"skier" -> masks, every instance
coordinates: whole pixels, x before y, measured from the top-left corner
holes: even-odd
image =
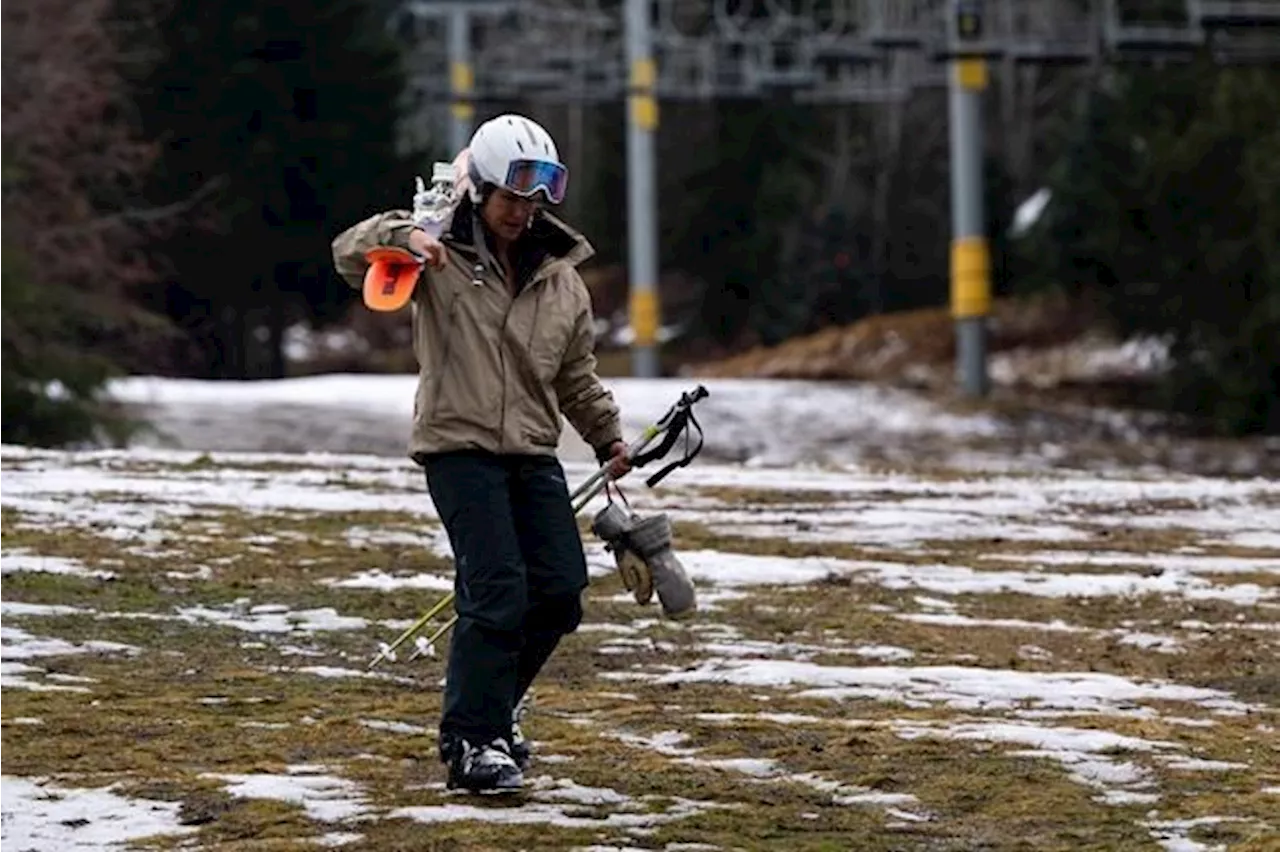
[[[557,451],[563,415],[617,478],[631,470],[616,402],[597,376],[591,299],[576,266],[595,253],[587,239],[542,208],[564,199],[568,173],[547,130],[525,117],[508,113],[480,125],[459,160],[466,178],[452,219],[438,239],[415,227],[407,210],[376,214],[337,235],[332,246],[336,269],[353,288],[360,288],[369,250],[388,246],[410,249],[426,260],[412,302],[413,340],[419,370],[409,454],[424,470],[431,498],[446,529],[455,559],[456,622],[449,649],[439,739],[439,757],[448,767],[447,787],[479,791],[520,790],[530,751],[519,729],[516,708],[563,636],[575,632],[582,618],[581,593],[588,582],[583,546]]]

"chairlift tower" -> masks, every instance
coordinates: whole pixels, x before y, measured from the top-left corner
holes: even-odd
[[[879,104],[901,102],[921,88],[947,88],[952,192],[951,307],[956,324],[958,381],[965,396],[982,397],[989,389],[985,336],[991,301],[990,260],[982,206],[982,101],[993,61],[1013,66],[1094,66],[1123,63],[1164,64],[1207,55],[1220,64],[1280,63],[1280,0],[1080,0],[779,0],[405,0],[391,25],[414,42],[410,88],[425,121],[448,105],[451,153],[466,145],[476,103],[526,99],[559,104],[627,101],[628,253],[634,376],[657,376],[659,327],[656,174],[654,147],[661,102],[784,97],[812,104]]]

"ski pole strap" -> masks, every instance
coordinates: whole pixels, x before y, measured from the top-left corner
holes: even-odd
[[[679,459],[667,465],[646,480],[646,484],[651,488],[676,469],[687,466],[700,452],[704,443],[704,432],[689,408],[686,413],[682,427],[685,435],[685,454]],[[697,431],[697,443],[691,446],[689,426]],[[676,432],[670,433],[674,438]]]
[[[704,443],[704,433],[693,412],[693,404],[709,395],[704,386],[698,386],[692,393],[686,392],[660,423],[664,437],[655,447],[637,453],[631,460],[632,467],[642,467],[652,461],[665,457],[672,449],[682,433],[685,437],[685,453],[683,457],[667,465],[646,480],[646,484],[651,488],[676,469],[688,465],[700,452]],[[691,444],[690,426],[698,432],[696,445]]]

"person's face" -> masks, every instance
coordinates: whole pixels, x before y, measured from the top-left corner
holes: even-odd
[[[491,231],[501,239],[510,242],[517,240],[526,228],[537,207],[537,202],[533,199],[520,197],[503,188],[498,188],[490,194],[482,210],[482,217]]]

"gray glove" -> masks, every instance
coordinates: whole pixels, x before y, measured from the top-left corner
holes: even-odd
[[[625,511],[615,503],[609,503],[592,521],[592,531],[606,543],[606,548],[614,554],[623,583],[641,605],[648,604],[656,590],[665,616],[675,619],[688,618],[696,612],[696,590],[672,549],[672,529],[669,516],[664,513],[646,517]]]

